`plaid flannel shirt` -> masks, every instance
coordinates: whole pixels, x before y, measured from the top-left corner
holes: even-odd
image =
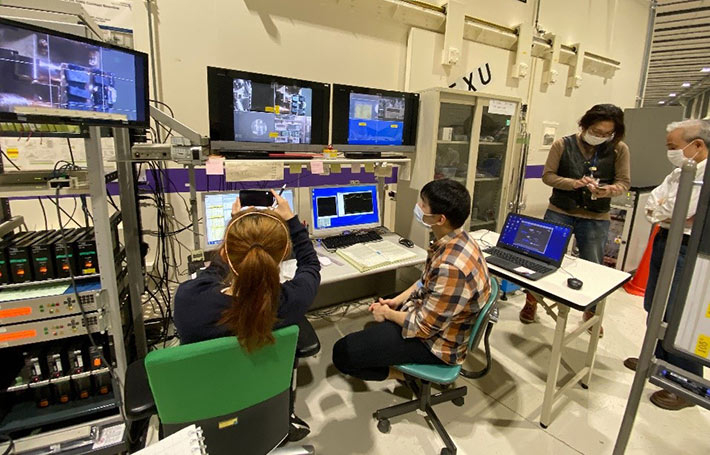
[[[402,337],[407,338],[418,338],[428,346],[432,353],[448,364],[460,364],[464,361],[472,328],[478,313],[490,294],[490,287],[488,269],[479,247],[466,231],[458,229],[441,238],[429,249],[424,271],[419,286],[400,309],[407,312],[402,330]]]

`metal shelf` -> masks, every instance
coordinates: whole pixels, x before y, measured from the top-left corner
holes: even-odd
[[[67,277],[65,278],[61,278],[38,281],[31,281],[23,283],[19,283],[11,284],[0,285],[0,292],[7,290],[28,287],[36,285],[42,285],[64,283],[71,283],[71,277]],[[101,274],[91,274],[87,275],[75,276],[75,281],[79,282],[84,280],[100,278]]]
[[[458,145],[466,144],[466,145],[470,144],[470,141],[452,141],[442,140],[438,140],[437,143],[440,144],[460,144]]]
[[[480,140],[479,145],[496,146],[503,146],[507,144],[504,142],[495,142],[481,141]]]
[[[24,197],[57,196],[57,189],[48,188],[46,185],[6,185],[0,187],[0,193],[4,198]],[[84,187],[78,188],[63,188],[59,190],[59,196],[71,196],[88,195],[90,190],[88,186]]]

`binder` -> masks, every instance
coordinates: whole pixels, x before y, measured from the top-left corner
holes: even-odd
[[[202,429],[193,424],[135,453],[137,455],[156,455],[169,453],[171,455],[195,455],[208,454],[205,444]]]

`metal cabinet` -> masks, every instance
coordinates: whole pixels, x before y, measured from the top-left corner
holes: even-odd
[[[427,229],[417,224],[411,214],[421,188],[428,182],[435,179],[448,178],[461,182],[469,189],[472,197],[471,215],[464,228],[472,231],[483,228],[497,230],[501,228],[508,210],[509,203],[515,196],[514,192],[520,173],[520,146],[516,142],[520,101],[516,99],[449,89],[428,89],[420,93],[420,112],[416,151],[413,160],[411,182],[399,182],[397,194],[397,213],[395,224],[397,232],[410,238],[419,246],[426,247],[431,239]]]

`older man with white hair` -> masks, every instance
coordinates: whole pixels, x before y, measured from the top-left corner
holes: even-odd
[[[660,229],[653,243],[649,274],[644,301],[645,311],[650,312],[656,285],[662,262],[680,179],[681,167],[686,160],[691,159],[697,162],[696,180],[703,180],[710,142],[710,120],[686,120],[669,124],[667,128],[667,155],[669,160],[676,168],[666,177],[661,185],[654,189],[646,205],[646,215],[650,222],[660,224]],[[699,198],[700,188],[695,186],[692,193],[683,239],[669,296],[666,314],[666,320],[671,313],[676,299],[678,283],[681,277],[686,251]],[[666,352],[659,342],[654,355],[660,359],[699,376],[703,375],[703,365]],[[681,397],[665,390],[659,390],[651,395],[651,402],[664,409],[678,410],[694,405]],[[638,358],[627,358],[624,362],[625,367],[636,370]]]

